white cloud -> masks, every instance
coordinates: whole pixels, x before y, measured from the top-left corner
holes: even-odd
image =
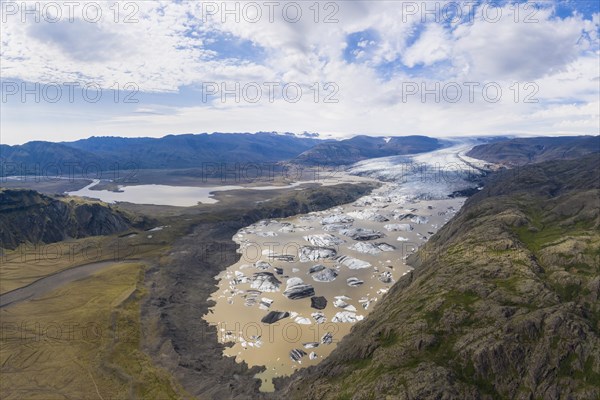
[[[272,24],[264,14],[258,23],[221,21],[221,15],[203,21],[202,2],[138,2],[137,24],[114,23],[110,17],[97,22],[23,23],[12,17],[2,27],[2,79],[18,79],[30,82],[96,82],[106,89],[118,83],[135,82],[142,92],[154,93],[150,104],[125,107],[100,105],[91,113],[75,113],[72,108],[45,107],[70,121],[51,128],[70,138],[90,134],[155,135],[203,131],[306,130],[346,135],[359,133],[392,135],[416,133],[434,135],[500,133],[593,133],[600,117],[593,109],[598,100],[598,14],[588,21],[580,15],[561,19],[553,15],[551,7],[537,12],[538,23],[517,22],[508,5],[501,9],[503,18],[495,24],[485,20],[478,11],[473,23],[453,24],[422,23],[420,14],[403,14],[403,4],[396,1],[364,1],[338,2],[337,23],[323,24],[322,20],[331,10],[320,9],[320,22],[315,24],[311,1],[303,3],[303,18],[297,23],[288,23],[282,18],[280,5]],[[251,103],[202,104],[201,97],[181,90],[210,82],[299,82],[307,90],[301,102],[291,104],[281,99]],[[464,96],[455,104],[414,96],[410,102],[402,102],[404,85],[420,70],[426,85],[453,83],[497,81],[503,88],[503,99],[497,103],[483,102],[478,88],[474,104]],[[12,104],[2,109],[12,115],[2,121],[4,143],[41,138],[57,119],[39,114],[33,122],[29,105]],[[510,88],[514,81],[536,83],[538,104],[515,102]],[[323,82],[335,82],[339,88],[337,105],[312,101],[311,85],[318,81],[323,99]],[[368,30],[377,33],[377,40],[365,39],[357,44],[355,64],[344,59],[347,35]],[[217,39],[225,37],[242,44],[248,53],[228,54]],[[112,16],[109,2],[101,2],[105,15]],[[180,92],[182,100],[171,105],[173,93]],[[251,46],[261,50],[262,57],[252,57]],[[382,75],[382,64],[388,65],[387,76]]]

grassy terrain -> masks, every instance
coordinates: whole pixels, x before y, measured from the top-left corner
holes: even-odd
[[[3,399],[116,399],[130,398],[167,399],[186,397],[166,372],[156,368],[148,357],[140,350],[141,342],[139,302],[144,293],[141,283],[144,268],[143,264],[127,263],[118,263],[92,277],[66,285],[41,299],[18,304],[0,311],[2,330],[0,357],[1,372],[0,387]]]
[[[125,234],[93,237],[63,241],[49,244],[24,244],[13,250],[5,250],[0,261],[0,294],[22,287],[44,277],[63,270],[86,264],[104,261],[121,261],[127,259],[139,260],[159,256],[167,244],[172,242],[173,238],[177,235],[176,228],[170,227],[162,231],[150,232],[132,230]],[[136,236],[127,236],[132,233]],[[152,234],[152,238],[147,237]]]

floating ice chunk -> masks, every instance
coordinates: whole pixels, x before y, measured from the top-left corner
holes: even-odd
[[[355,240],[364,241],[372,240],[381,238],[385,236],[382,232],[376,231],[371,229],[359,228],[351,228],[347,229],[343,229],[338,232],[345,236],[347,236]]]
[[[286,290],[282,293],[288,298],[294,300],[314,296],[314,289],[311,285],[305,284],[299,277],[294,277],[289,279],[288,278]]]
[[[351,250],[353,250],[361,253],[374,255],[379,253],[382,251],[376,245],[372,243],[359,242],[347,248]]]
[[[255,262],[254,266],[256,269],[265,270],[271,268],[271,264],[268,262],[262,260]]]
[[[321,343],[324,344],[331,344],[333,341],[333,333],[329,332],[327,332],[321,339]]]
[[[256,235],[262,237],[273,237],[278,236],[276,232],[270,231],[267,231],[263,232],[257,232]]]
[[[323,227],[323,230],[330,232],[336,232],[347,229],[351,228],[352,225],[350,224],[328,224]]]
[[[334,246],[340,244],[344,242],[344,240],[330,234],[317,234],[313,235],[303,236],[303,238],[314,246],[319,247]]]
[[[324,259],[331,258],[335,257],[337,253],[334,249],[330,248],[322,247],[309,246],[305,246],[300,248],[299,253],[299,258],[301,262],[315,261],[320,259]]]
[[[347,266],[350,269],[360,269],[367,268],[371,267],[371,263],[357,259],[352,257],[346,256],[341,256],[335,259],[337,261],[343,265]]]
[[[289,354],[292,361],[297,362],[301,364],[301,360],[307,353],[300,349],[292,349]]]
[[[357,315],[356,313],[347,311],[343,311],[336,313],[332,320],[332,322],[336,323],[354,323],[363,319],[364,317],[361,315]]]
[[[383,226],[385,227],[384,228],[389,231],[407,231],[405,232],[412,231],[414,228],[409,224],[387,224]]]
[[[261,319],[261,323],[271,324],[276,322],[282,319],[286,318],[290,316],[290,312],[271,311]]]
[[[363,220],[368,220],[378,222],[383,222],[388,221],[388,218],[378,213],[379,209],[367,209],[363,210],[350,212],[346,214],[356,219]]]
[[[364,282],[364,281],[359,279],[355,277],[349,277],[351,278],[347,278],[347,282],[348,286],[353,287],[357,287],[365,283]]]
[[[389,271],[385,271],[379,275],[379,280],[384,283],[391,283],[393,282],[393,278],[391,272]]]
[[[265,310],[269,309],[272,304],[274,300],[267,298],[263,297],[260,302],[259,304],[259,308]]]
[[[411,218],[410,217],[410,221],[413,223],[418,224],[425,224],[430,220],[426,217],[422,216],[415,216]]]
[[[328,216],[322,219],[321,223],[324,225],[338,223],[346,224],[347,223],[351,223],[355,220],[353,218],[347,215],[343,214],[336,214]]]
[[[308,274],[310,274],[324,270],[326,268],[324,265],[320,264],[316,264],[309,269]]]
[[[322,324],[326,322],[326,318],[323,312],[315,312],[315,313],[311,313],[311,315],[315,320],[317,324]]]
[[[254,274],[252,279],[251,288],[256,289],[262,292],[275,292],[280,290],[281,281],[278,280],[272,273],[268,272],[259,272]]]
[[[294,321],[299,324],[306,325],[311,325],[311,323],[310,319],[305,317],[298,316],[294,318]]]
[[[307,349],[314,348],[318,347],[319,346],[319,342],[310,342],[306,343],[303,343],[303,347]]]
[[[250,307],[255,305],[257,301],[258,297],[261,293],[260,291],[256,290],[249,290],[242,296],[245,300],[245,301],[244,305]]]
[[[338,273],[335,269],[328,268],[313,274],[312,276],[313,280],[317,281],[318,282],[331,282],[335,280],[338,275]]]

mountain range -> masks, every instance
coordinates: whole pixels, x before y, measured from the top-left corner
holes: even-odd
[[[253,133],[226,133],[171,135],[160,138],[93,137],[72,142],[59,143],[36,141],[14,146],[0,145],[1,176],[35,174],[39,169],[49,174],[58,171],[78,172],[92,168],[110,171],[116,169],[177,169],[201,167],[207,163],[227,164],[268,162],[273,163],[291,160],[297,163],[308,165],[336,165],[347,164],[367,158],[430,151],[442,146],[442,142],[437,139],[421,136],[410,136],[389,138],[362,136],[340,141],[322,140],[310,135],[279,134],[267,132]]]

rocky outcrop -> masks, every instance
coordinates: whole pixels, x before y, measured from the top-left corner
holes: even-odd
[[[131,228],[133,224],[138,227],[145,227],[149,223],[118,210],[112,206],[100,202],[88,201],[66,197],[54,197],[42,194],[32,190],[18,189],[0,189],[0,196],[0,248],[13,249],[24,243],[52,243],[71,238],[81,238],[91,236],[108,235],[124,231]]]

